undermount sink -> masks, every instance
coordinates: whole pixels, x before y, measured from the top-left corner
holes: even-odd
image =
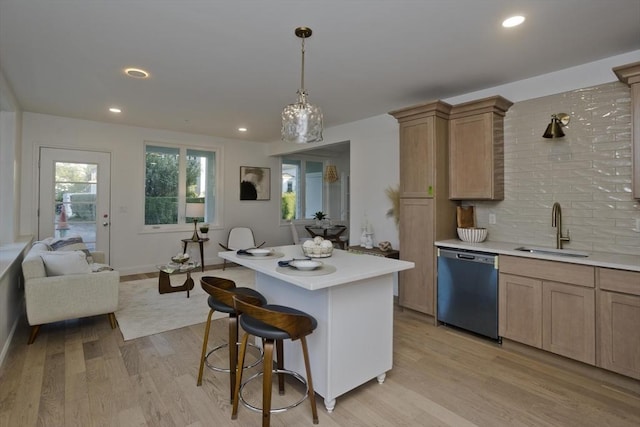
[[[542,248],[538,247],[521,246],[514,249],[523,252],[527,252],[535,254],[549,255],[569,257],[588,257],[589,253],[583,252],[564,249]]]

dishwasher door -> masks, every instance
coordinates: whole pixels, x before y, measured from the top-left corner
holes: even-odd
[[[442,322],[498,340],[498,278],[497,255],[493,254],[454,249],[442,249],[438,250],[437,313],[437,320]]]

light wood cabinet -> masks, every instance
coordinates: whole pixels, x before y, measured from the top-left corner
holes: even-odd
[[[598,326],[598,366],[640,380],[640,272],[598,268],[599,303]]]
[[[635,199],[640,199],[640,62],[634,63],[614,68],[613,70],[619,79],[621,81],[629,85],[631,89],[631,113],[632,143],[632,194]]]
[[[448,169],[447,159],[448,129],[448,116],[451,106],[439,101],[395,111],[389,113],[398,120],[400,135],[399,141],[400,163],[400,198],[433,198],[436,191],[447,191],[447,187],[442,184],[447,182],[446,173]]]
[[[595,364],[595,271],[593,267],[550,261],[507,256],[500,256],[499,301],[499,333],[503,337],[590,364]]]
[[[591,287],[583,287],[554,282],[543,282],[542,293],[543,297],[542,304],[543,311],[542,316],[542,335],[543,339],[542,348],[551,352],[590,364],[595,365],[595,290]],[[592,267],[584,267],[592,270]]]
[[[448,116],[451,106],[443,102],[437,101],[425,104],[390,112],[399,122],[400,178],[400,214],[399,218],[400,238],[400,259],[415,262],[415,268],[400,273],[398,296],[400,306],[435,316],[436,287],[436,260],[434,248],[435,240],[454,238],[456,234],[456,204],[448,199]]]
[[[499,335],[537,348],[542,348],[542,281],[500,272],[499,277]]]
[[[433,208],[434,203],[432,199],[400,199],[401,219],[399,225],[399,237],[401,244],[401,259],[414,262],[416,266],[412,269],[401,271],[399,275],[398,301],[400,306],[411,309],[434,316],[434,282],[433,275],[435,268],[435,257],[433,244],[426,243],[434,241],[433,221],[434,221]]]
[[[502,200],[504,196],[504,143],[503,120],[505,113],[513,103],[500,96],[496,96],[452,106],[449,125],[450,129],[450,147],[449,151],[450,173],[450,181],[449,198],[456,200]]]

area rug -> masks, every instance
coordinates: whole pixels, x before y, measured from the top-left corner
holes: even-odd
[[[158,278],[145,279],[135,281],[121,282],[119,288],[119,307],[115,314],[121,332],[125,341],[205,322],[209,311],[207,303],[208,294],[203,291],[199,281],[202,276],[213,276],[227,278],[234,281],[237,286],[254,287],[255,272],[240,266],[222,270],[213,270],[202,272],[193,272],[191,275],[195,283],[194,289],[189,292],[191,297],[187,298],[186,291],[162,294],[158,293]],[[170,277],[172,286],[182,285],[186,279],[186,274],[177,274]],[[214,313],[214,318],[221,318],[227,315],[222,313]]]

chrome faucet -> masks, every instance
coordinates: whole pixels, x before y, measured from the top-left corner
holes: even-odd
[[[562,249],[563,242],[570,242],[570,237],[569,230],[567,230],[567,235],[562,237],[562,213],[560,204],[558,202],[554,202],[552,209],[552,227],[556,227],[556,249]]]

